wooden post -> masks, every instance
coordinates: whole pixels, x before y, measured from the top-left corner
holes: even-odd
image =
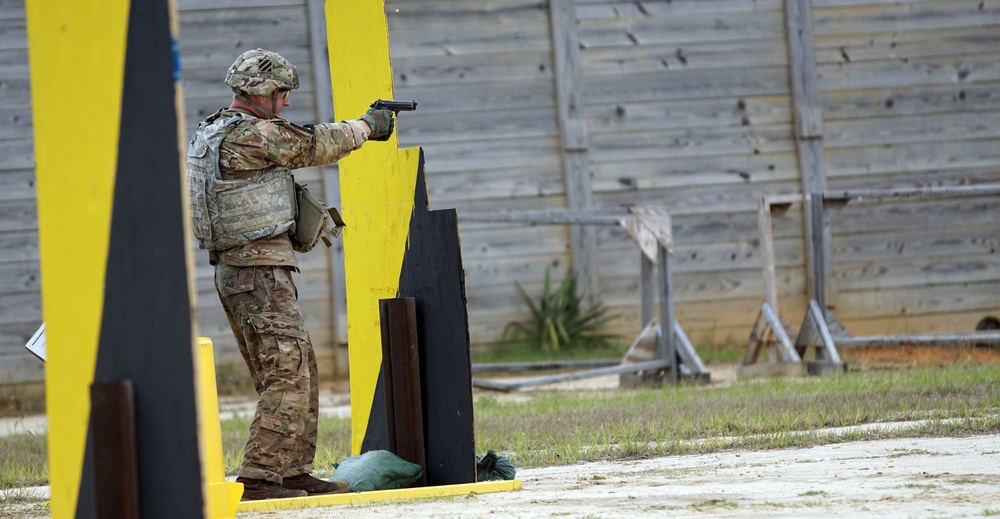
[[[761,197],[758,212],[758,221],[759,243],[764,283],[765,301],[780,315],[778,311],[778,296],[776,278],[776,273],[770,200],[766,195]]]
[[[646,254],[640,251],[641,279],[641,320],[643,328],[653,320],[653,310],[655,302],[655,294],[653,276],[653,271],[655,264]]]
[[[661,290],[660,295],[660,311],[661,333],[657,358],[669,360],[669,382],[675,385],[678,380],[677,354],[674,342],[674,315],[673,290],[668,250],[664,244],[660,244],[658,264]]]
[[[572,0],[549,0],[557,108],[561,141],[564,180],[569,209],[587,209],[593,207],[593,197],[588,160],[589,134],[583,110],[584,99],[575,10]],[[570,228],[573,269],[591,301],[595,301],[600,288],[596,262],[596,233],[592,227],[575,225]]]
[[[805,197],[804,224],[805,244],[809,277],[809,295],[826,312],[825,286],[830,255],[828,229],[824,224],[823,199],[814,195],[823,193],[827,187],[823,162],[822,127],[822,113],[818,103],[810,4],[809,0],[785,0],[786,18],[797,148],[801,173],[802,190]]]
[[[140,515],[136,427],[133,388],[131,381],[123,380],[110,382],[95,382],[90,386],[91,404],[91,431],[90,438],[93,450],[94,480],[96,519],[138,519]],[[191,476],[187,474],[178,477]]]

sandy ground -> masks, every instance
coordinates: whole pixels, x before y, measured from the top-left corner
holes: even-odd
[[[909,518],[936,518],[1000,516],[1000,434],[958,438],[921,438],[850,442],[805,448],[762,451],[737,451],[518,470],[517,478],[523,482],[519,491],[422,500],[260,512],[238,513],[240,519],[411,518],[567,518],[574,519],[672,517],[840,517],[873,516]],[[346,393],[335,389],[321,395],[321,413],[346,417],[351,411]],[[45,432],[44,416],[14,419],[0,419],[0,435],[27,431]],[[617,388],[617,376],[569,382],[544,388],[574,391]],[[0,517],[34,519],[50,517],[42,503],[29,503],[0,510]],[[223,417],[252,412],[253,402],[223,398],[219,403]],[[713,386],[730,384],[735,378],[735,367],[713,367]],[[513,400],[530,398],[530,389],[508,394],[489,393],[494,397]],[[30,490],[47,498],[48,487]]]
[[[950,518],[1000,515],[1000,434],[959,438],[924,438],[850,442],[809,448],[762,451],[736,451],[699,455],[688,455],[521,470],[517,474],[524,487],[519,491],[364,505],[319,507],[305,509],[238,513],[239,519],[414,518],[560,518],[581,519],[688,517],[823,517]],[[0,517],[31,519],[49,517],[42,504],[17,505],[0,513]]]
[[[524,486],[518,491],[406,502],[246,513],[236,516],[247,519],[279,518],[308,519],[344,517],[361,518],[581,518],[725,517],[848,517],[953,518],[1000,514],[1000,435],[959,438],[926,438],[853,442],[807,448],[764,451],[737,451],[523,470],[517,473]]]

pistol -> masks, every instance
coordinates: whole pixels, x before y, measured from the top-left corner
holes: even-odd
[[[401,111],[416,111],[417,102],[414,100],[407,101],[387,100],[383,100],[379,99],[370,105],[371,108],[378,109],[386,109],[390,110],[396,114]]]

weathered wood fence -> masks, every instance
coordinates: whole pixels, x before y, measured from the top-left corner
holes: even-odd
[[[400,146],[424,146],[431,207],[469,211],[584,209],[644,204],[672,207],[675,245],[674,286],[676,316],[695,344],[746,341],[764,296],[756,215],[763,194],[809,194],[833,190],[975,185],[1000,182],[1000,4],[987,0],[678,0],[667,1],[547,0],[395,0],[386,2],[397,99],[418,99],[419,111],[399,116]],[[810,211],[794,207],[773,229],[777,295],[791,316],[803,315],[809,293],[824,283],[827,302],[850,329],[860,334],[971,331],[983,316],[1000,314],[1000,207],[994,196],[951,200],[896,200],[846,206],[831,222],[828,279],[809,280],[814,232]],[[638,294],[641,275],[629,237],[619,230],[472,222],[461,225],[473,343],[490,343],[508,322],[527,316],[513,283],[538,291],[548,266],[560,277],[571,266],[616,314],[624,336],[641,330]],[[0,157],[0,382],[38,381],[42,367],[22,347],[42,320],[28,73],[23,0],[0,1]],[[286,115],[296,121],[355,118],[358,114],[333,114],[326,74],[321,0],[178,0],[188,133],[203,118],[229,102],[223,72],[240,51],[257,46],[276,50],[300,66],[302,85]],[[302,307],[325,372],[331,372],[346,340],[341,253],[335,249],[302,256],[299,286]],[[201,252],[196,271],[201,332],[214,340],[223,362],[239,358],[212,285],[212,270]],[[339,194],[335,169],[301,171],[297,177],[335,201]],[[86,121],[67,121],[67,138],[86,138]]]

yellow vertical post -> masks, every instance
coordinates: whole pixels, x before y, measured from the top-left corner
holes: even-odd
[[[90,410],[86,389],[93,382],[102,315],[113,194],[118,147],[121,106],[117,101],[122,95],[130,0],[29,0],[25,3],[28,29],[38,197],[39,245],[41,258],[43,314],[47,322],[46,396],[49,428],[48,445],[52,516],[56,519],[72,517],[76,513]],[[101,97],[108,100],[100,109],[87,112],[87,139],[65,139],[67,117],[80,112],[79,100],[68,94],[84,83],[95,86],[90,79],[99,74]],[[86,298],[86,304],[81,304],[80,293]]]
[[[396,297],[413,206],[419,148],[399,150],[395,134],[387,142],[367,142],[362,149],[340,161],[340,178],[343,215],[347,226],[343,234],[346,284],[352,419],[352,453],[359,453],[367,429],[381,362],[381,337],[378,306],[378,299]],[[328,0],[326,4],[327,33],[335,114],[340,119],[353,119],[363,114],[376,99],[392,99],[393,94],[387,23],[383,0]]]
[[[235,517],[243,491],[243,484],[226,481],[222,443],[213,346],[211,339],[202,337],[198,339],[198,354],[196,368],[198,376],[200,436],[202,442],[203,464],[205,468],[205,495],[208,502],[209,518],[214,519],[231,519]]]

